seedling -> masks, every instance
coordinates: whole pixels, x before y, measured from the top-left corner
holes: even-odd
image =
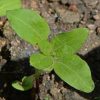
[[[11,26],[15,31],[22,39],[35,46],[36,45],[38,45],[39,51],[38,53],[35,53],[30,56],[30,65],[34,66],[35,70],[36,68],[36,72],[34,75],[28,76],[23,78],[21,82],[17,81],[13,82],[12,85],[15,88],[19,90],[24,91],[31,89],[33,85],[33,81],[37,78],[38,78],[41,73],[46,72],[51,72],[53,69],[57,75],[64,81],[73,87],[79,90],[87,93],[91,92],[94,88],[94,84],[92,79],[90,70],[88,64],[83,60],[76,54],[77,52],[81,47],[87,38],[88,36],[88,29],[84,28],[79,28],[71,30],[73,31],[67,32],[63,32],[54,37],[50,40],[48,39],[50,31],[49,27],[47,23],[38,13],[38,12],[26,9],[18,9],[16,10],[11,10],[7,11],[7,14],[6,14]]]

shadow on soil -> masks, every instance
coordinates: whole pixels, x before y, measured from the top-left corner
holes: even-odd
[[[34,69],[30,66],[28,62],[29,62],[29,59],[27,58],[23,59],[22,61],[22,59],[17,61],[8,61],[2,68],[0,74],[0,97],[2,97],[2,96],[6,98],[6,100],[19,100],[17,99],[22,100],[32,100],[32,99],[34,100],[34,95],[33,97],[34,93],[33,90],[30,90],[26,92],[17,91],[16,89],[12,88],[11,83],[16,80],[19,80],[24,76],[30,75],[34,73]]]

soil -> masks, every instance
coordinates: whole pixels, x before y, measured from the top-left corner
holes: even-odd
[[[19,37],[17,35],[11,28],[8,22],[5,17],[1,17],[0,20],[0,100],[30,100],[100,100],[100,0],[23,0],[22,3],[23,8],[28,8],[33,10],[37,10],[40,14],[42,16],[45,18],[49,25],[51,30],[51,34],[54,35],[58,33],[68,31],[75,28],[80,27],[87,27],[90,31],[88,38],[86,42],[78,53],[78,55],[88,63],[92,72],[93,79],[95,83],[95,88],[93,92],[88,94],[78,91],[74,89],[67,84],[65,83],[58,77],[56,75],[54,72],[49,73],[45,73],[41,75],[38,81],[34,83],[34,87],[30,90],[25,92],[18,91],[11,87],[11,82],[17,79],[21,79],[24,75],[29,75],[33,73],[34,73],[34,69],[29,65],[29,56],[36,51],[36,48],[26,42]]]

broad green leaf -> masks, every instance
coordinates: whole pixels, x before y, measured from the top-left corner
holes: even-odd
[[[48,35],[50,32],[49,26],[48,25],[44,19],[38,14],[38,12],[26,9],[17,9],[19,10],[8,11],[7,13],[7,17],[12,27],[19,36],[23,39],[32,44],[35,44],[41,41],[42,40],[46,40],[48,39]]]
[[[22,82],[18,81],[13,82],[12,85],[15,89],[22,91],[26,91],[32,88],[33,87],[33,83],[35,79],[35,76],[34,78],[32,74],[31,76],[27,76],[23,77]]]
[[[58,34],[55,38],[54,36],[54,40],[53,38],[51,42],[54,46],[54,51],[58,52],[56,51],[59,49],[61,49],[66,46],[70,49],[72,49],[72,53],[76,53],[81,47],[87,38],[88,34],[88,30],[85,28],[78,28],[76,29],[71,30],[73,31]]]
[[[63,55],[65,55],[72,54],[74,51],[70,46],[66,45],[64,46],[60,49],[55,50],[55,52],[53,52],[54,56],[59,57],[63,57]]]
[[[54,70],[55,72],[60,78],[73,87],[81,91],[83,91],[87,93],[91,92],[94,88],[94,84],[91,77],[91,73],[89,68],[86,62],[81,59],[81,58],[76,55],[66,55],[68,56],[64,56],[61,58],[57,58],[57,59],[54,63]]]
[[[35,67],[35,68],[39,70],[50,71],[54,68],[52,68],[53,62],[53,58],[51,56],[47,56],[39,53],[37,54],[35,54],[31,55],[30,60],[30,64]]]
[[[16,9],[21,8],[21,0],[0,0],[0,16],[5,16],[6,15],[6,11],[11,10],[12,10]]]
[[[41,41],[38,43],[38,44],[41,52],[46,55],[51,55],[53,52],[53,47],[51,43],[49,42],[48,41],[48,40],[43,41],[45,40]]]

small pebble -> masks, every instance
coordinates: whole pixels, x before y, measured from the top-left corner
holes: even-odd
[[[95,30],[96,28],[97,27],[93,24],[88,24],[87,27],[91,30]]]
[[[96,20],[99,20],[100,18],[100,16],[99,15],[95,15],[92,17]]]
[[[76,4],[72,4],[69,6],[69,10],[74,12],[78,12],[78,8],[77,8]]]
[[[86,51],[89,49],[85,48],[85,52]]]
[[[80,16],[78,12],[74,12],[69,10],[61,9],[56,9],[57,13],[59,14],[61,18],[64,23],[73,23],[81,21],[80,20]]]

